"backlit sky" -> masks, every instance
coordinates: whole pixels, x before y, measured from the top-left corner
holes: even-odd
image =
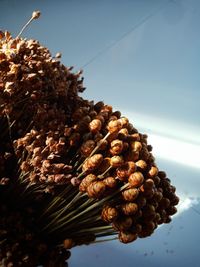
[[[154,152],[157,157],[158,166],[167,171],[168,175],[176,186],[182,202],[179,214],[170,225],[165,225],[156,231],[155,235],[146,240],[140,240],[133,244],[125,246],[116,241],[108,243],[73,249],[69,267],[84,266],[90,267],[99,266],[143,266],[164,267],[187,266],[198,267],[200,262],[199,247],[200,239],[199,230],[200,216],[196,211],[200,211],[199,199],[200,177],[200,87],[200,36],[199,32],[200,22],[200,1],[196,0],[89,0],[27,0],[0,0],[0,28],[9,30],[13,35],[17,35],[23,25],[29,18],[33,10],[40,10],[42,14],[41,18],[33,23],[22,35],[28,38],[35,38],[50,49],[53,55],[57,52],[62,52],[62,62],[66,65],[73,65],[76,71],[83,67],[84,73],[86,90],[83,96],[96,101],[103,100],[129,117],[130,121],[141,131],[148,133],[150,142],[154,147]]]

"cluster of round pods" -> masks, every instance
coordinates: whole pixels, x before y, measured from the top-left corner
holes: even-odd
[[[52,57],[48,49],[42,46],[35,40],[26,40],[19,37],[14,38],[7,32],[0,32],[0,194],[0,210],[6,211],[0,219],[0,266],[35,266],[41,262],[45,265],[47,261],[43,254],[50,256],[52,266],[56,266],[52,259],[56,257],[64,261],[70,255],[66,250],[76,245],[93,243],[97,237],[117,235],[121,242],[126,243],[151,235],[160,223],[170,223],[172,215],[176,213],[176,206],[179,200],[175,193],[175,188],[164,172],[159,170],[152,154],[152,147],[147,142],[147,135],[139,133],[137,129],[118,111],[113,111],[112,106],[83,99],[79,95],[84,89],[80,71],[75,74],[59,62],[60,54]],[[11,223],[18,217],[18,224],[12,230]],[[34,12],[32,18],[36,19],[40,13]],[[14,192],[15,200],[9,197]],[[41,226],[36,229],[33,225]]]

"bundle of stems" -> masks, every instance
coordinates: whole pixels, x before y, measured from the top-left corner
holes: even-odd
[[[0,213],[0,267],[25,266],[34,267],[39,265],[48,266],[68,266],[66,261],[70,255],[69,250],[74,246],[117,239],[124,243],[132,242],[139,238],[144,238],[151,235],[160,224],[170,222],[179,200],[175,193],[175,189],[165,172],[159,171],[152,153],[152,148],[147,142],[147,135],[139,133],[135,127],[118,111],[113,111],[112,106],[84,99],[79,94],[84,91],[82,72],[73,73],[71,68],[66,67],[60,63],[60,53],[53,58],[48,49],[42,46],[35,40],[27,40],[20,37],[22,31],[14,39],[8,31],[0,32]],[[27,27],[32,20],[39,18],[40,12],[34,11],[31,18],[22,30]]]

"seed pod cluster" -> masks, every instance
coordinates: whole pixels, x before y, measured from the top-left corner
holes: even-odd
[[[70,69],[59,63],[60,53],[53,58],[48,49],[40,45],[38,41],[12,37],[8,32],[0,32],[0,161],[0,213],[5,215],[0,218],[0,224],[3,230],[0,231],[0,243],[5,242],[5,249],[0,248],[0,265],[17,266],[27,260],[29,266],[34,266],[46,261],[45,255],[49,257],[49,266],[60,266],[58,262],[53,264],[54,257],[63,260],[69,256],[67,250],[74,246],[94,242],[95,238],[112,234],[118,234],[119,240],[124,243],[129,243],[152,234],[159,224],[170,222],[172,215],[176,213],[176,206],[179,200],[175,193],[175,188],[164,172],[159,170],[152,154],[152,148],[147,142],[147,135],[142,134],[129,122],[128,118],[122,116],[120,111],[114,111],[112,107],[101,101],[96,103],[83,99],[79,95],[84,89],[80,72],[73,74]],[[14,190],[16,203],[7,197]],[[38,230],[38,224],[43,229],[42,238]],[[37,18],[40,14],[36,12],[32,17]]]

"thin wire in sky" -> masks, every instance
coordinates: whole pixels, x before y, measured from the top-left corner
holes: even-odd
[[[109,45],[108,45],[101,50],[89,60],[83,65],[81,67],[82,70],[92,63],[98,58],[109,50],[110,50],[117,44],[130,34],[137,29],[142,25],[144,24],[153,17],[161,11],[168,3],[172,1],[173,0],[169,0],[163,5],[162,5],[158,8],[152,12],[148,15],[143,18],[137,23],[129,30],[123,34],[117,39],[112,43]]]

